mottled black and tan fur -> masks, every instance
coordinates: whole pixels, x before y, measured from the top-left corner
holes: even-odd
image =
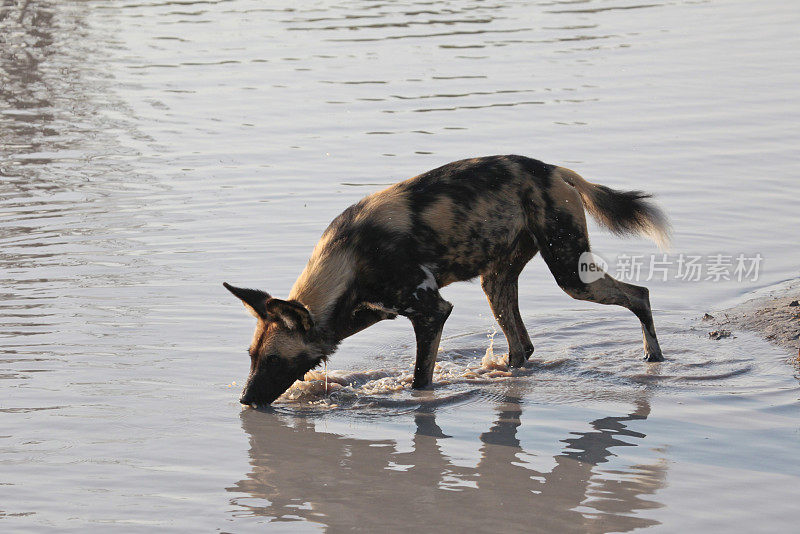
[[[668,227],[664,215],[639,192],[620,192],[584,180],[573,171],[525,157],[512,155],[486,157],[454,162],[399,183],[367,197],[343,212],[326,229],[286,301],[274,298],[263,292],[224,285],[243,301],[259,322],[250,348],[251,372],[240,400],[244,404],[269,404],[333,352],[343,339],[379,321],[401,315],[410,319],[416,334],[417,352],[413,388],[430,386],[442,328],[453,307],[440,296],[439,289],[451,283],[478,277],[509,344],[509,365],[520,368],[534,349],[518,310],[517,279],[525,264],[539,251],[561,288],[573,298],[623,306],[631,310],[641,321],[647,362],[663,360],[654,328],[647,289],[618,281],[606,274],[591,283],[583,283],[579,274],[579,256],[590,250],[584,209],[617,234],[648,234],[659,242],[667,239]]]

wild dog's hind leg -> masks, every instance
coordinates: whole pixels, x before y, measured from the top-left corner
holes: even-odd
[[[552,198],[549,210],[543,220],[531,226],[544,259],[560,287],[573,298],[605,304],[613,304],[626,307],[640,319],[643,333],[645,358],[648,362],[664,361],[657,338],[652,316],[647,288],[618,281],[604,272],[596,273],[593,281],[584,282],[579,275],[579,264],[582,253],[590,251],[585,219],[581,202],[576,192],[565,185],[562,189],[558,184],[548,192],[559,198]]]
[[[647,288],[621,282],[604,273],[603,277],[588,284],[575,285],[568,275],[566,280],[562,277],[559,284],[569,295],[576,299],[587,300],[603,304],[615,304],[628,308],[639,318],[642,328],[645,360],[649,362],[658,362],[664,360],[655,331],[649,299],[649,292]]]
[[[507,340],[509,348],[509,367],[521,367],[535,350],[521,317],[518,304],[518,278],[523,266],[538,252],[530,236],[526,233],[521,236],[517,248],[510,257],[496,263],[481,278],[481,285],[488,298],[493,313]]]

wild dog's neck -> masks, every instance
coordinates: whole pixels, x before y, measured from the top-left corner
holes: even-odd
[[[299,302],[309,310],[313,319],[317,340],[326,346],[324,352],[325,356],[333,352],[338,344],[343,339],[341,335],[341,324],[351,317],[353,312],[353,306],[347,302],[347,297],[343,295],[331,302],[321,302],[309,299],[304,294],[295,295],[293,290],[290,298]]]
[[[355,261],[351,252],[342,247],[331,246],[329,237],[325,234],[317,244],[304,270],[298,278],[291,291],[289,297],[302,303],[310,310],[316,322],[323,327],[327,327],[342,296],[350,285],[354,277],[354,270]]]
[[[321,310],[315,309],[314,304],[310,305],[302,300],[302,296],[297,300],[306,306],[311,313],[315,323],[316,340],[322,352],[324,358],[335,351],[339,343],[345,338],[354,333],[353,328],[355,317],[355,306],[348,290],[334,302]]]
[[[317,263],[313,255],[306,269],[294,286],[290,294],[290,298],[299,301],[308,308],[312,315],[319,336],[330,348],[326,355],[332,353],[342,340],[383,319],[394,318],[397,314],[363,305],[364,297],[357,289],[351,271],[333,270],[333,274],[338,276],[334,282],[319,283],[315,280],[323,273],[330,272],[324,262]],[[319,292],[319,288],[324,286],[332,290],[324,296]]]

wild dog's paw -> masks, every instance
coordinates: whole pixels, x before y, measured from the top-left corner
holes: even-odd
[[[658,352],[645,353],[645,357],[644,358],[646,362],[661,362],[665,360],[665,359],[660,351]]]
[[[508,359],[508,363],[509,367],[515,368],[519,368],[524,366],[525,362],[527,359],[527,355],[524,353],[509,353]]]
[[[526,345],[524,348],[525,360],[529,360],[531,355],[534,353],[534,347],[531,343],[531,345]]]

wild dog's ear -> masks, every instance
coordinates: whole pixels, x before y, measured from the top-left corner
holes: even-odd
[[[270,319],[283,323],[288,329],[293,330],[297,329],[307,333],[314,325],[313,317],[308,309],[298,301],[292,300],[287,301],[274,298],[266,302],[266,311]]]
[[[251,314],[255,317],[264,320],[268,319],[266,306],[271,297],[268,293],[259,290],[235,287],[223,281],[223,286],[240,299]]]

